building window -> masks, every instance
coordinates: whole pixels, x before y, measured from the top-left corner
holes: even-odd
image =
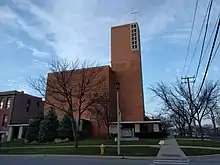
[[[159,132],[159,125],[157,124],[153,124],[153,131],[155,132]]]
[[[131,34],[131,49],[134,50],[138,50],[139,48],[139,39],[138,36],[139,38],[138,34],[139,30],[138,32],[138,28],[137,24],[131,24],[130,28]]]
[[[134,29],[133,28],[132,33],[136,33],[136,29]]]
[[[8,115],[4,115],[2,125],[2,127],[6,127],[8,122]]]
[[[38,101],[37,103],[37,107],[39,108],[40,107],[40,103]]]
[[[3,109],[4,103],[4,98],[0,98],[0,109]]]
[[[132,28],[136,28],[136,24],[132,24],[131,26]]]
[[[11,98],[7,98],[6,105],[7,110],[9,107],[10,109],[11,103]]]
[[[26,111],[29,112],[30,106],[30,100],[28,100],[26,108]]]

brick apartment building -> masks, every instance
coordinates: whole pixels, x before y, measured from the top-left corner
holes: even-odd
[[[0,92],[0,132],[1,136],[6,134],[7,138],[7,142],[13,139],[20,139],[24,137],[27,127],[29,123],[29,119],[35,116],[37,112],[42,111],[43,111],[43,104],[42,99],[37,97],[26,94],[22,91],[23,92],[15,91],[9,91],[5,92]]]
[[[104,66],[96,67],[97,70],[102,70],[99,76],[101,79],[103,75],[107,77],[105,81],[106,81],[106,86],[109,93],[110,102],[109,109],[109,113],[111,117],[112,125],[110,129],[111,133],[116,133],[116,106],[117,103],[116,98],[116,81],[120,83],[119,98],[119,105],[121,113],[122,136],[129,137],[134,137],[135,133],[139,133],[143,130],[150,132],[160,132],[160,121],[144,121],[144,100],[143,89],[141,55],[140,36],[140,32],[139,27],[137,23],[133,23],[114,27],[111,28],[111,66]],[[82,117],[83,119],[90,120],[92,124],[93,136],[97,136],[97,125],[92,118],[90,113],[85,112]],[[107,128],[103,125],[101,128],[102,135],[106,134]],[[48,80],[52,79],[54,73],[48,73]],[[47,99],[53,102],[54,100],[47,95]],[[73,115],[77,118],[76,114]],[[90,68],[86,68],[89,70]]]

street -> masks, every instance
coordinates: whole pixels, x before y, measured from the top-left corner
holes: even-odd
[[[1,164],[2,165],[15,165],[13,164],[20,165],[28,164],[35,165],[55,165],[66,164],[66,165],[70,164],[74,164],[87,165],[87,164],[94,165],[104,165],[102,164],[109,165],[113,165],[111,164],[118,165],[153,165],[153,159],[148,159],[144,160],[144,159],[140,160],[134,159],[128,159],[108,158],[89,158],[78,156],[80,157],[74,156],[24,156],[0,156]],[[207,156],[203,157],[199,157],[191,158],[189,163],[187,164],[192,165],[219,165],[220,163],[220,157],[218,156]],[[166,164],[176,164],[174,163],[176,162],[170,162]],[[180,163],[176,163],[177,164],[182,164]]]
[[[87,158],[83,157],[59,156],[45,156],[47,157],[39,156],[2,156],[0,157],[1,163],[1,165],[15,165],[13,164],[20,165],[28,164],[35,165],[56,165],[67,164],[65,165],[71,164],[75,164],[86,165],[90,164],[91,165],[104,165],[102,164],[109,165],[113,165],[111,164],[117,165],[121,165],[125,164],[128,165],[132,165],[136,164],[141,165],[151,164],[152,160],[130,160],[126,159],[110,158]]]

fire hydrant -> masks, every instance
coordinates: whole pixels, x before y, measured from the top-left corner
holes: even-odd
[[[105,145],[103,144],[100,145],[101,155],[105,155],[104,154]]]

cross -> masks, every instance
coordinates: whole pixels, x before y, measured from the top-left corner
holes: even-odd
[[[132,12],[131,15],[133,15],[133,20],[135,23],[136,19],[135,17],[138,12]]]

